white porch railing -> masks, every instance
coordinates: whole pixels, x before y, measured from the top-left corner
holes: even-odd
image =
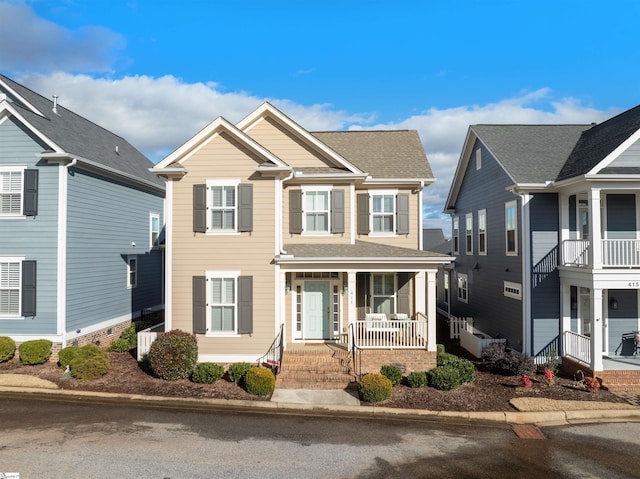
[[[563,347],[564,355],[578,360],[588,365],[591,365],[591,341],[589,337],[570,331],[565,331],[563,334]]]
[[[640,240],[634,239],[601,239],[602,256],[602,266],[609,267],[640,267]],[[589,256],[590,240],[564,240],[562,247],[562,262],[564,265],[577,266],[590,266]]]
[[[632,239],[606,239],[602,241],[602,258],[603,266],[613,266],[636,267],[640,266],[640,240]]]
[[[147,355],[154,340],[157,338],[158,334],[164,331],[164,322],[159,324],[155,325],[150,328],[137,332],[137,360],[142,361],[145,355]]]
[[[460,331],[463,330],[470,332],[473,332],[474,328],[474,321],[472,317],[462,317],[460,318],[451,316],[449,319],[450,339],[460,339]]]
[[[356,347],[360,349],[425,349],[427,346],[427,321],[417,320],[399,320],[387,319],[389,320],[371,321],[356,321],[354,331],[354,339]]]
[[[587,266],[589,263],[589,248],[590,244],[589,240],[565,240],[562,244],[562,262],[564,265]]]

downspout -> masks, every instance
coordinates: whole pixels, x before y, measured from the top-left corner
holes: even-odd
[[[286,322],[286,304],[285,306],[286,296],[285,285],[281,283],[280,265],[276,262],[275,269],[275,307],[275,325],[276,331],[284,331],[283,327]],[[288,176],[278,180],[278,184],[276,189],[277,227],[278,231],[276,232],[277,250],[280,256],[287,255],[283,247],[284,240],[283,223],[283,197],[284,183],[295,176],[295,172],[292,167]],[[281,343],[286,350],[286,342],[281,337]],[[286,333],[283,335],[286,337]]]

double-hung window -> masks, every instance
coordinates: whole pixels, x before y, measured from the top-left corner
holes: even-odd
[[[466,238],[465,236],[466,244],[466,254],[473,254],[473,213],[468,213],[465,218],[466,222],[465,221],[466,230],[465,228]]]
[[[240,179],[225,179],[215,180],[211,179],[204,184],[193,184],[193,231],[210,234],[224,234],[253,231],[253,183],[240,183]]]
[[[453,225],[452,229],[453,235],[453,253],[458,255],[459,251],[459,217],[455,216],[457,217],[453,217]]]
[[[380,313],[391,314],[395,313],[396,295],[395,297],[396,285],[395,281],[396,275],[392,273],[374,273],[372,276],[372,311],[375,313]]]
[[[464,302],[468,302],[468,277],[466,274],[462,274],[458,273],[457,278],[457,294],[458,300]]]
[[[309,233],[313,234],[330,232],[330,188],[321,189],[316,186],[312,189],[303,188],[304,208],[303,207],[304,217],[304,233]]]
[[[237,183],[231,184],[208,184],[207,187],[209,214],[208,230],[215,232],[231,232],[236,231],[237,217],[237,201],[236,197]]]
[[[20,316],[21,290],[21,261],[18,259],[0,259],[0,316]]]
[[[23,169],[3,169],[0,169],[0,216],[22,216],[23,185]]]
[[[512,201],[505,204],[505,230],[506,250],[506,254],[514,256],[518,254],[517,243],[517,201]]]
[[[236,284],[237,274],[226,276],[213,276],[209,277],[209,291],[210,331],[217,333],[236,333]]]
[[[150,249],[158,245],[158,241],[160,230],[160,219],[158,214],[152,213],[150,215]]]
[[[381,192],[371,194],[372,207],[371,210],[372,226],[371,230],[375,233],[395,233],[395,222],[396,212],[395,208],[396,202],[396,192]]]
[[[137,256],[133,255],[127,257],[127,288],[137,288],[137,279],[138,269]]]
[[[486,218],[486,209],[478,210],[478,253],[482,255],[487,255]]]

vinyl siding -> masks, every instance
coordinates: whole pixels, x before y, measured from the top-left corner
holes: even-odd
[[[36,155],[44,150],[45,146],[27,130],[10,118],[0,123],[0,166],[20,165],[39,169],[38,216],[16,219],[0,218],[0,256],[23,256],[27,260],[37,260],[37,305],[36,316],[21,320],[9,319],[0,319],[0,335],[56,334],[57,328],[56,294],[57,268],[57,226],[58,180],[59,167],[39,160]]]
[[[608,166],[611,167],[632,167],[637,168],[640,161],[640,141],[637,141],[627,149],[617,158]]]
[[[253,354],[257,357],[265,353],[275,337],[275,295],[273,259],[275,255],[275,198],[274,181],[270,179],[254,179],[256,166],[262,161],[225,133],[216,136],[183,163],[189,172],[185,177],[174,183],[173,201],[172,316],[172,328],[192,331],[192,276],[205,276],[206,271],[239,271],[241,275],[253,275],[253,334],[236,337],[220,337],[198,336],[199,354]],[[192,217],[192,197],[194,184],[201,184],[214,179],[238,179],[244,183],[253,182],[253,231],[227,235],[210,235],[193,232]]]
[[[559,256],[558,248],[559,240],[559,219],[558,198],[557,194],[534,194],[529,203],[530,211],[531,263],[532,274],[531,286],[532,354],[537,353],[560,334],[560,282],[557,268]]]
[[[456,255],[455,270],[451,272],[451,314],[458,317],[469,316],[473,317],[477,328],[494,337],[506,338],[510,347],[522,350],[522,301],[515,299],[503,295],[504,281],[522,284],[521,256],[522,252],[522,220],[518,197],[505,190],[513,182],[489,152],[480,142],[476,142],[471,154],[472,158],[464,175],[457,201],[455,205],[455,216],[459,217],[460,233],[459,254]],[[518,200],[518,256],[506,256],[505,213],[505,203]],[[487,255],[477,255],[477,211],[486,208]],[[474,244],[473,254],[466,255],[465,232],[465,215],[473,212],[474,222],[473,240]],[[457,273],[468,274],[468,303],[458,301]],[[475,152],[478,147],[482,148],[482,166],[478,171],[475,164]]]
[[[163,200],[161,196],[149,193],[79,169],[73,168],[68,179],[67,268],[67,331],[72,331],[115,318],[128,317],[144,308],[160,305],[162,301],[162,254],[158,251],[149,251],[149,213],[158,213],[162,226]],[[127,255],[138,255],[137,288],[127,288]]]
[[[294,168],[313,167],[334,167],[336,165],[324,158],[317,152],[299,140],[270,118],[266,117],[259,120],[247,131],[248,135],[281,159]]]

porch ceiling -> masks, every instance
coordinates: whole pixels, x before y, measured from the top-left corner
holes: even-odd
[[[412,249],[356,240],[354,244],[285,244],[283,249],[287,252],[276,257],[275,262],[281,264],[310,263],[314,262],[329,263],[345,263],[362,264],[366,263],[413,264],[424,268],[450,263],[453,258],[445,254]]]

